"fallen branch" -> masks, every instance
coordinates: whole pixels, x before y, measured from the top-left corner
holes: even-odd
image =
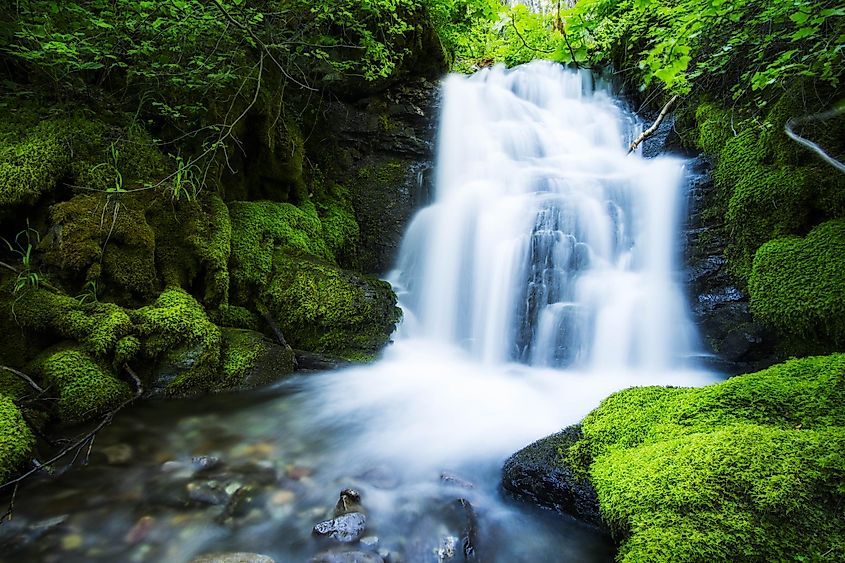
[[[655,133],[673,105],[679,99],[679,95],[675,95],[665,104],[657,118],[653,124],[639,135],[629,147],[628,154],[632,152],[645,140]]]
[[[826,162],[841,172],[845,172],[845,164],[835,159],[829,155],[817,144],[795,133],[792,128],[794,124],[804,123],[816,121],[824,121],[845,112],[845,107],[842,107],[824,112],[802,117],[789,119],[785,125],[785,132],[788,137],[814,152]]]
[[[91,448],[97,433],[110,423],[118,412],[137,399],[143,394],[143,387],[139,378],[127,364],[123,366],[135,384],[135,394],[107,413],[99,423],[90,431],[70,445],[64,448],[51,458],[42,463],[36,461],[33,468],[14,479],[0,485],[0,490],[8,487],[14,486],[8,510],[0,518],[0,523],[11,519],[19,484],[36,473],[58,461],[75,450],[74,462],[82,449],[88,446],[88,455],[90,455]]]
[[[33,389],[40,394],[44,392],[44,389],[40,387],[37,383],[27,375],[20,371],[10,367],[4,365],[0,365],[0,369],[4,370],[16,376],[24,381]]]

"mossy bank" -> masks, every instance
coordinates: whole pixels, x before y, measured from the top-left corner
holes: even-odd
[[[582,518],[588,510],[565,503],[572,488],[595,491],[602,523],[620,544],[618,561],[729,561],[838,560],[845,556],[845,371],[845,354],[792,360],[760,372],[735,377],[727,381],[698,389],[659,387],[633,388],[613,394],[583,420],[577,439],[547,438],[513,457],[506,465],[505,484],[520,495],[535,493],[516,479],[516,468],[530,464],[539,449],[554,459],[535,480],[543,481],[552,472],[569,475],[566,485],[540,499],[547,505],[561,507]]]

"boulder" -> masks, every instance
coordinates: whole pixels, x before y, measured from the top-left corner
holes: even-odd
[[[510,457],[504,464],[502,482],[504,488],[516,496],[527,500],[535,504],[568,514],[594,526],[601,527],[602,523],[596,492],[586,476],[580,475],[567,465],[563,455],[581,436],[580,426],[571,426],[557,433],[537,441],[524,448]]]

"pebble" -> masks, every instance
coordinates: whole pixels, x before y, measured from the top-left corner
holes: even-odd
[[[100,451],[106,458],[109,465],[123,465],[128,463],[132,460],[134,451],[131,446],[123,443],[119,443],[101,448]]]
[[[303,466],[290,465],[286,469],[285,474],[289,479],[296,480],[301,480],[306,477],[309,477],[314,474],[314,469],[309,467]]]
[[[83,545],[84,541],[82,536],[78,534],[71,534],[63,537],[61,543],[62,549],[66,551],[70,551],[78,549]]]
[[[289,490],[282,489],[276,492],[270,497],[270,501],[271,505],[276,506],[282,506],[290,504],[294,501],[296,496],[294,492]]]
[[[155,518],[147,515],[140,518],[130,530],[125,534],[124,541],[129,544],[135,544],[143,540],[149,533],[155,523]]]
[[[379,545],[380,539],[376,536],[367,536],[360,539],[360,545],[369,549],[377,550]]]

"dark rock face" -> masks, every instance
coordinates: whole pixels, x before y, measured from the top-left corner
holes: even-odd
[[[539,440],[512,455],[504,464],[502,482],[504,488],[518,497],[529,501],[535,504],[569,514],[591,525],[603,527],[596,493],[588,479],[580,477],[570,468],[564,464],[559,454],[559,450],[564,452],[581,437],[580,426],[571,426],[558,433]]]
[[[714,212],[715,189],[711,176],[713,165],[706,157],[698,157],[690,161],[688,204],[688,221],[684,230],[684,262],[686,266],[686,283],[693,319],[697,325],[706,351],[715,355],[706,361],[709,366],[729,374],[733,374],[762,369],[776,362],[774,335],[752,319],[749,307],[748,295],[737,286],[727,270],[723,252],[728,242],[719,214]]]
[[[382,93],[351,102],[334,101],[326,104],[316,129],[306,142],[310,154],[317,155],[320,167],[332,181],[348,188],[360,231],[358,256],[343,257],[342,266],[361,269],[365,273],[380,274],[390,270],[407,223],[415,209],[428,202],[431,188],[434,141],[439,103],[436,82],[418,78],[409,80]]]
[[[345,552],[326,552],[319,554],[310,560],[310,563],[383,563],[384,559],[379,555],[374,553],[359,551],[349,551]]]

